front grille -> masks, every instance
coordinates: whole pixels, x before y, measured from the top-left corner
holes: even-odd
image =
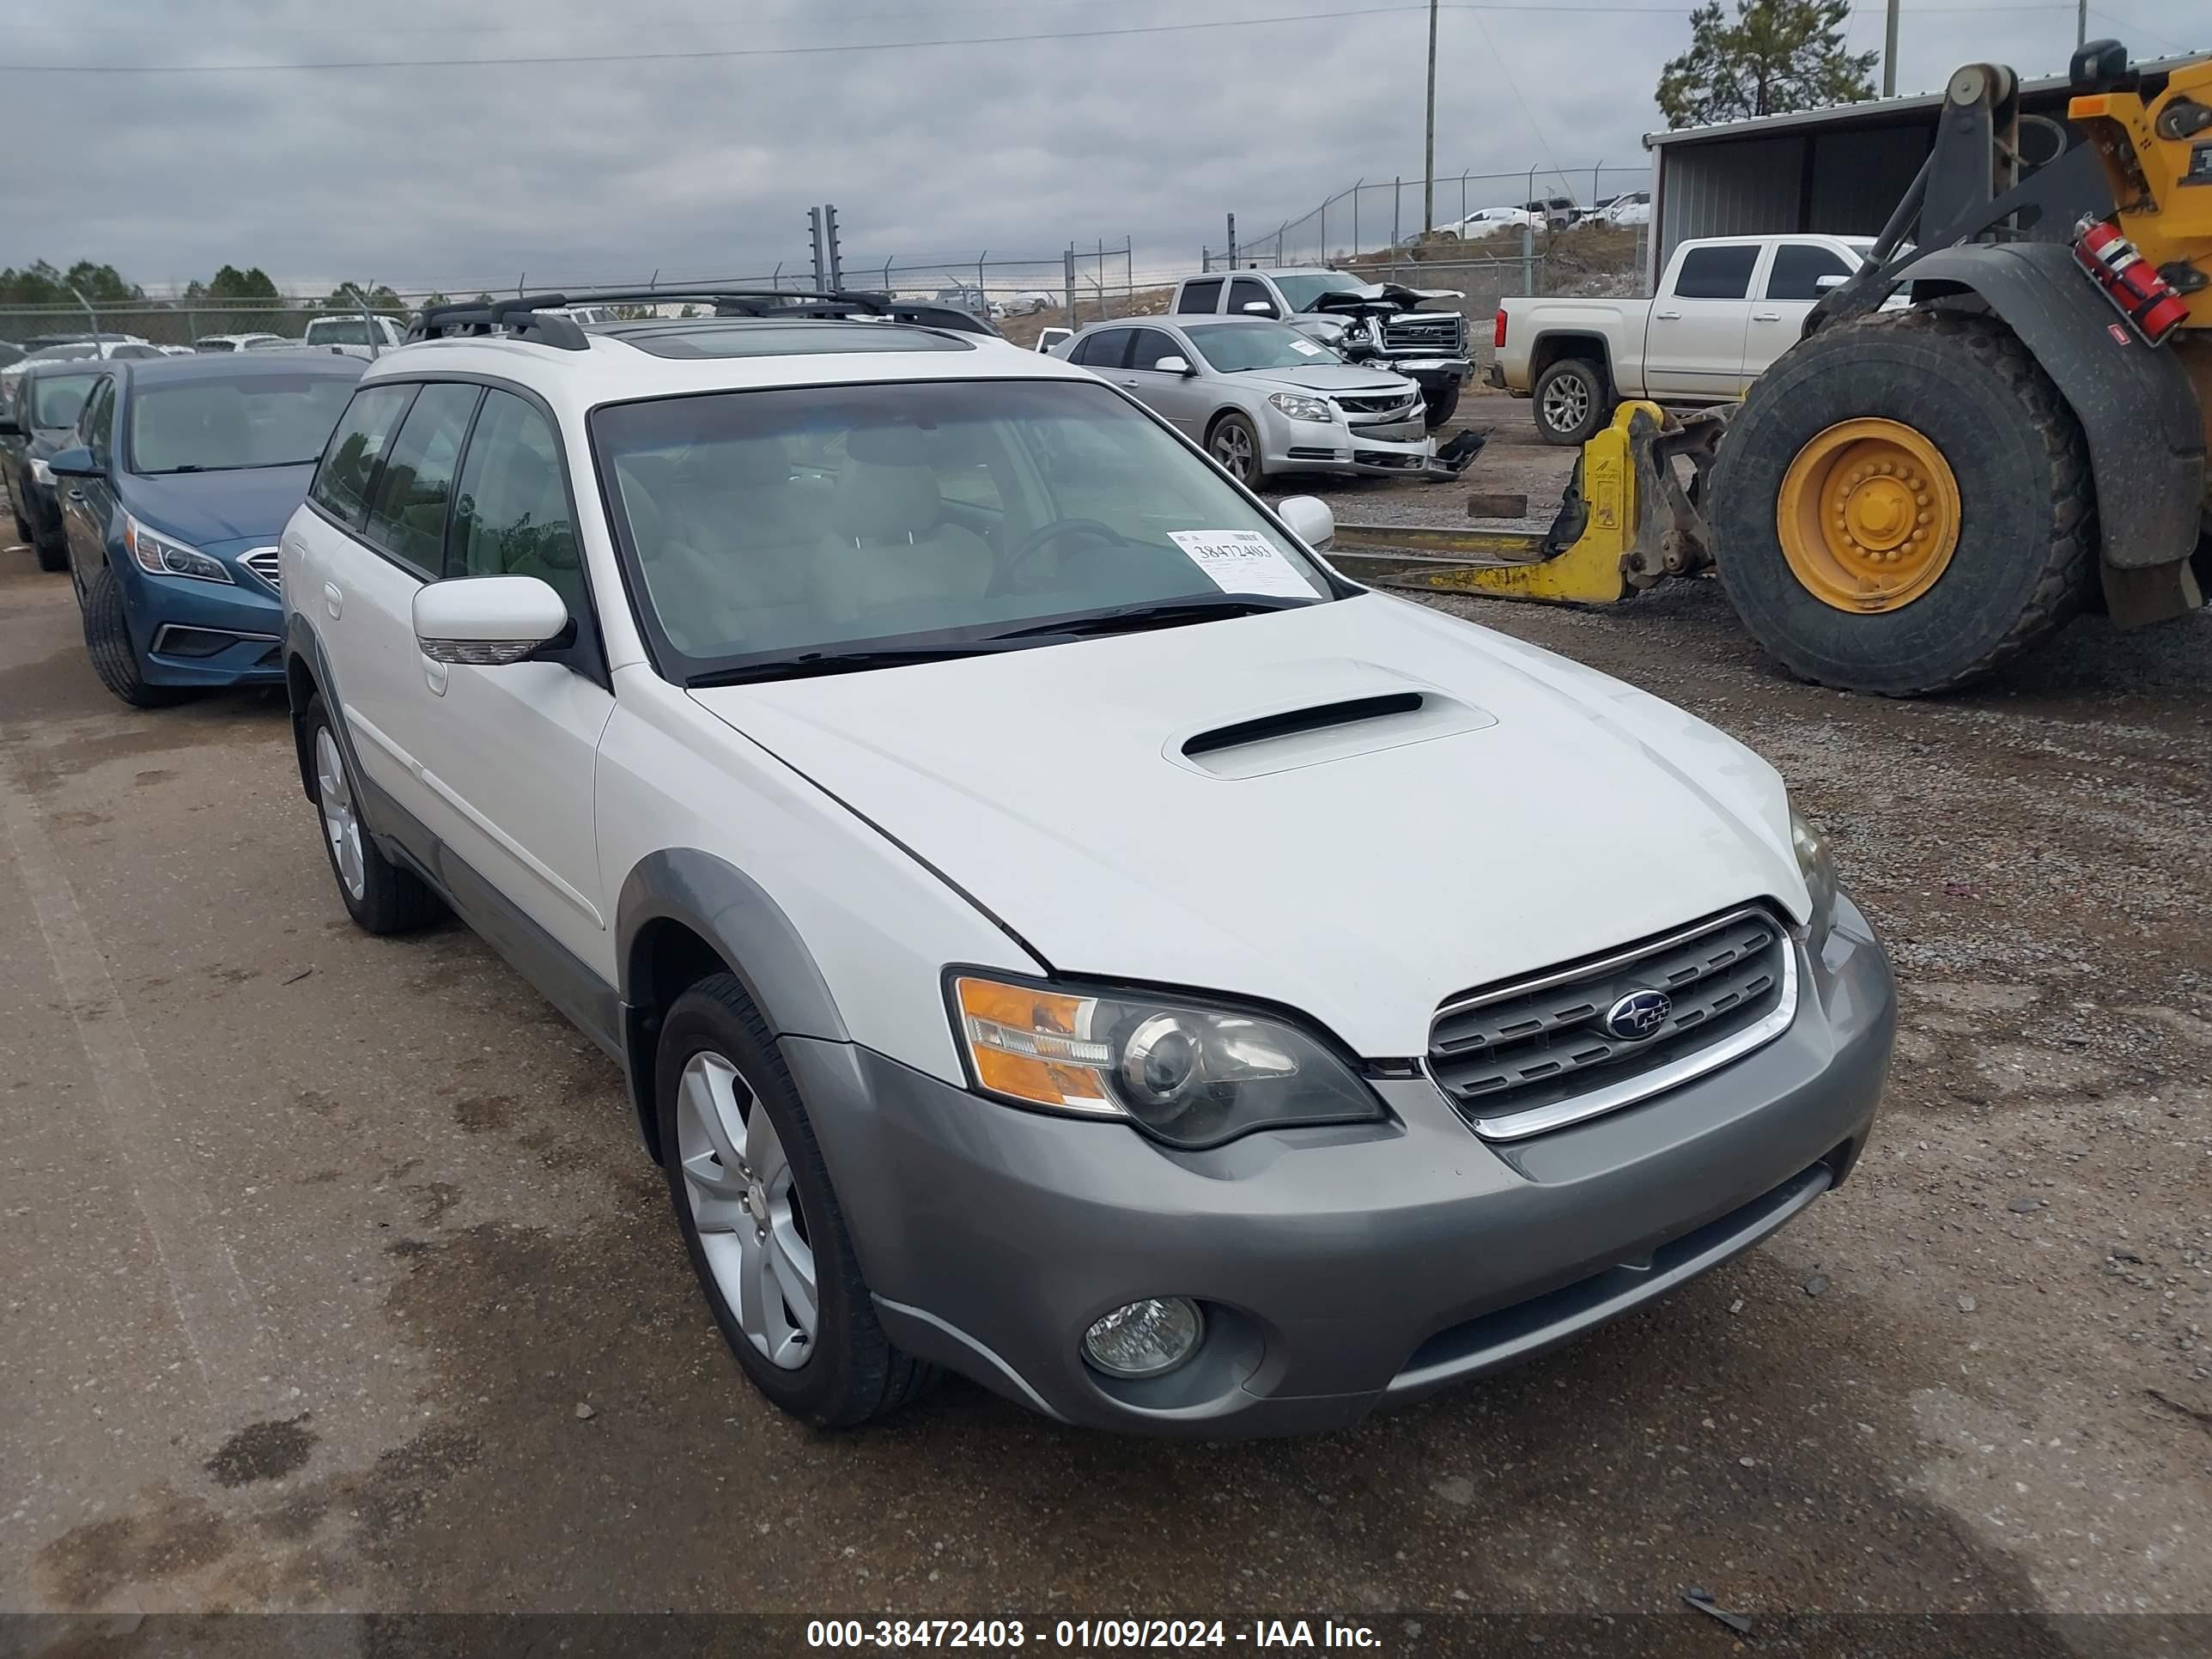
[[[1349,415],[1395,415],[1412,410],[1419,406],[1420,399],[1419,393],[1410,396],[1394,392],[1376,395],[1340,396],[1334,401]]]
[[[1479,1133],[1497,1139],[1517,1139],[1618,1108],[1711,1070],[1778,1035],[1794,1015],[1796,983],[1795,951],[1784,926],[1766,910],[1751,907],[1518,981],[1465,993],[1445,1002],[1431,1025],[1429,1060],[1434,1078]],[[1607,1028],[1607,1015],[1621,1000],[1642,990],[1663,993],[1670,1005],[1657,1028],[1641,1038],[1617,1035]]]
[[[1389,352],[1438,353],[1449,356],[1463,356],[1467,339],[1467,319],[1458,313],[1411,313],[1389,318],[1384,324],[1384,347]]]
[[[1410,471],[1425,469],[1427,464],[1426,459],[1423,455],[1376,450],[1354,450],[1353,459],[1357,465],[1369,467]]]
[[[252,549],[240,556],[239,562],[280,597],[282,593],[280,557],[279,549],[275,546]]]

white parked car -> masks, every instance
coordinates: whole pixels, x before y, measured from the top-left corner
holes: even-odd
[[[1443,240],[1477,240],[1510,230],[1516,231],[1524,228],[1540,231],[1547,228],[1544,216],[1527,209],[1516,207],[1492,207],[1482,209],[1461,220],[1437,228],[1435,235]]]
[[[1517,1361],[1652,1298],[1766,1237],[1847,1175],[1867,1139],[1891,1048],[1896,1001],[1884,955],[1771,768],[1725,734],[1618,681],[1332,572],[1328,508],[1309,497],[1270,510],[1156,416],[1085,370],[983,335],[890,319],[741,317],[577,325],[514,309],[498,334],[425,338],[368,370],[281,542],[287,671],[301,781],[344,908],[369,932],[398,933],[450,905],[618,1062],[708,1306],[744,1372],[772,1402],[815,1425],[853,1424],[911,1399],[941,1365],[1064,1422],[1187,1435],[1321,1430]],[[1542,848],[1571,881],[1534,882],[1480,860],[1339,856],[1383,823],[1474,826],[1486,845]]]
[[[1008,317],[1031,314],[1057,307],[1062,303],[1062,296],[1042,290],[1022,290],[1010,295],[1001,303],[1001,313]]]
[[[1691,405],[1734,401],[1802,336],[1805,319],[1821,295],[1857,270],[1872,246],[1872,239],[1821,235],[1768,235],[1695,239],[1680,243],[1669,258],[1655,298],[1631,299],[1514,296],[1500,301],[1487,383],[1535,401],[1537,434],[1547,442],[1579,446],[1606,424],[1620,398],[1645,398]]]
[[[191,349],[198,353],[220,354],[248,350],[280,349],[301,346],[302,341],[269,331],[214,334],[200,337],[194,342]]]
[[[1616,198],[1602,210],[1601,216],[1606,223],[1620,226],[1642,226],[1650,224],[1651,217],[1651,198],[1649,191],[1637,191]]]

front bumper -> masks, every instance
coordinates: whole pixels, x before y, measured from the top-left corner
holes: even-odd
[[[1270,409],[1261,423],[1261,459],[1263,472],[1303,471],[1350,476],[1456,477],[1458,471],[1437,460],[1435,447],[1418,411],[1411,420],[1370,425],[1297,421]]]
[[[1891,1055],[1896,1000],[1887,963],[1861,915],[1844,898],[1820,958],[1802,963],[1808,992],[1789,1032],[1720,1072],[1657,1097],[1568,1128],[1508,1145],[1480,1140],[1425,1078],[1377,1083],[1389,1122],[1259,1133],[1206,1152],[1173,1152],[1121,1126],[1024,1112],[993,1103],[855,1046],[787,1037],[784,1052],[809,1106],[883,1324],[895,1342],[1052,1417],[1094,1426],[1201,1437],[1318,1431],[1528,1358],[1658,1295],[1756,1243],[1846,1176],[1866,1139]],[[1081,1360],[1081,1334],[1104,1312],[1143,1297],[1187,1295],[1205,1306],[1208,1333],[1196,1356],[1174,1373],[1137,1383],[1105,1378]]]
[[[126,558],[118,558],[128,628],[147,683],[158,685],[212,688],[283,682],[281,602],[243,574],[231,585],[146,574]]]

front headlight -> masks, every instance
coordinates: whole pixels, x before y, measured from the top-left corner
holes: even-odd
[[[1335,418],[1333,408],[1325,399],[1287,392],[1273,393],[1268,400],[1274,408],[1292,419],[1309,422],[1330,422]]]
[[[36,484],[49,487],[53,486],[54,477],[48,462],[42,459],[32,458],[29,464],[32,478]]]
[[[1828,840],[1793,808],[1790,819],[1793,848],[1812,902],[1807,935],[1814,949],[1817,951],[1833,919],[1837,884]]]
[[[1370,1120],[1382,1116],[1380,1103],[1346,1062],[1307,1033],[1276,1018],[1132,992],[1104,994],[1059,990],[962,975],[952,981],[958,1036],[979,1089],[1000,1099],[1053,1110],[1124,1119],[1160,1140],[1182,1147],[1209,1147],[1261,1127]]]
[[[221,562],[186,544],[154,532],[131,515],[125,515],[125,542],[139,567],[150,574],[173,575],[208,581],[233,584],[234,579]]]

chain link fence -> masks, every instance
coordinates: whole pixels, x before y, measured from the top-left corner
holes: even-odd
[[[52,336],[80,337],[94,332],[131,336],[154,345],[188,347],[203,339],[222,335],[271,334],[295,340],[304,336],[307,324],[313,319],[358,316],[358,313],[306,302],[253,305],[148,301],[95,307],[90,314],[78,306],[0,307],[0,341],[19,344]],[[386,306],[386,314],[404,315]]]

